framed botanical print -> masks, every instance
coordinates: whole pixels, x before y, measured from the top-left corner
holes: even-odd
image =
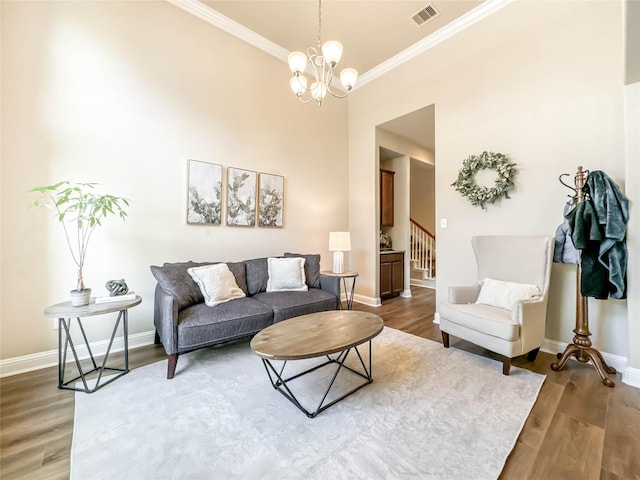
[[[220,225],[222,217],[222,166],[215,164],[194,160],[188,160],[188,190],[187,223],[192,224]]]
[[[258,220],[258,226],[263,227],[283,227],[284,207],[284,177],[265,173],[259,173]]]
[[[227,195],[226,224],[230,226],[255,226],[256,220],[256,172],[230,167],[227,170]]]

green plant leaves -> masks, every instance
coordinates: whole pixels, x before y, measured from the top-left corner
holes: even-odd
[[[480,206],[484,209],[486,203],[494,203],[501,197],[509,198],[508,193],[514,186],[513,180],[516,173],[516,164],[510,162],[504,154],[484,151],[480,156],[472,155],[463,161],[463,166],[460,170],[457,178],[455,182],[451,184],[461,195],[468,198],[472,205]],[[493,187],[480,186],[476,184],[474,177],[477,172],[484,169],[495,170],[497,174],[497,178]]]

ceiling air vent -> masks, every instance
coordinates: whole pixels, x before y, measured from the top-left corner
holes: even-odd
[[[422,25],[434,17],[438,15],[438,13],[432,5],[429,4],[423,8],[418,12],[411,17],[411,18],[418,26]]]

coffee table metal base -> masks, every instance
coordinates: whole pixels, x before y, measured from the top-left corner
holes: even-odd
[[[274,366],[272,362],[268,359],[263,358],[262,360],[272,385],[277,390],[288,399],[309,418],[313,418],[323,411],[369,384],[373,382],[371,358],[371,339],[368,343],[369,354],[368,365],[367,367],[357,346],[350,348],[339,353],[337,357],[333,358],[327,355],[327,361],[290,377],[284,378],[283,373],[288,361],[284,361],[279,371]],[[311,412],[302,405],[289,386],[290,382],[323,367],[332,364],[338,365],[315,411]],[[338,375],[343,368],[364,379],[362,383],[332,401],[325,403]],[[362,371],[355,370],[344,363],[352,351],[356,352]]]

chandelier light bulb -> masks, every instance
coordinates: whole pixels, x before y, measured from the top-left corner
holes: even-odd
[[[358,77],[358,73],[356,69],[352,68],[346,68],[341,71],[340,75],[340,79],[343,86],[349,92],[354,86]]]
[[[288,55],[288,59],[289,67],[294,75],[298,75],[302,73],[305,69],[307,62],[307,56],[302,52],[298,51],[294,51]]]
[[[322,54],[327,63],[333,68],[340,60],[342,56],[343,47],[341,43],[337,41],[326,41],[322,46]]]
[[[305,93],[307,85],[307,78],[303,75],[294,75],[290,81],[290,85],[292,89],[296,96],[301,97]]]
[[[327,87],[323,84],[319,82],[313,82],[311,85],[311,93],[313,98],[319,103],[323,100],[326,95],[327,91]]]

